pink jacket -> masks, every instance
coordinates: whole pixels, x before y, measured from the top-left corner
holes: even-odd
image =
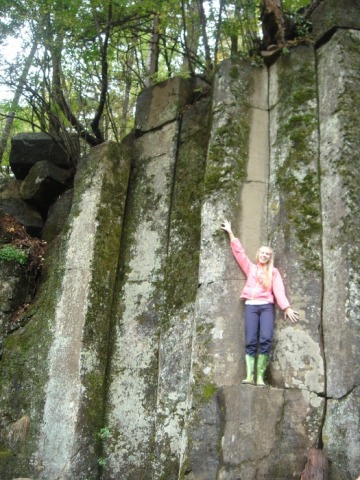
[[[246,284],[240,298],[254,300],[263,300],[274,304],[275,299],[280,308],[284,310],[291,305],[290,304],[286,296],[283,281],[279,271],[275,267],[273,268],[272,283],[270,288],[266,289],[259,281],[259,277],[258,272],[259,266],[251,262],[247,256],[238,238],[236,238],[231,243],[232,251],[237,261],[247,278]]]

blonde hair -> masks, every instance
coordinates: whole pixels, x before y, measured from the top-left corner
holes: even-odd
[[[257,251],[256,256],[256,260],[257,264],[259,262],[259,258],[260,250],[263,248],[267,248],[270,252],[271,255],[268,262],[262,267],[264,276],[263,279],[263,284],[266,289],[270,288],[272,281],[273,266],[274,260],[274,255],[273,250],[270,246],[264,245],[262,245]]]

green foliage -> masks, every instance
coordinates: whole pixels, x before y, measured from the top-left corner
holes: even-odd
[[[4,130],[6,119],[6,114],[12,111],[14,112],[14,118],[11,130],[11,135],[12,137],[19,133],[28,132],[34,131],[31,125],[32,119],[32,114],[31,107],[23,104],[18,106],[14,111],[10,101],[0,101],[0,132]],[[4,150],[1,163],[1,174],[5,176],[10,174],[9,157],[10,157],[11,143],[12,142],[8,141]]]
[[[256,63],[261,34],[261,26],[259,22],[260,4],[254,0],[243,2],[180,1],[176,0],[144,0],[140,2],[121,0],[114,2],[107,0],[19,0],[15,2],[4,0],[1,9],[0,32],[0,45],[18,31],[25,40],[21,52],[7,63],[6,57],[2,55],[0,69],[0,84],[7,85],[14,93],[19,86],[23,87],[21,111],[16,113],[17,117],[30,122],[28,129],[62,132],[78,132],[87,143],[93,146],[106,140],[120,140],[133,128],[135,104],[139,92],[150,83],[155,83],[175,75],[201,74],[210,80],[214,68],[218,62],[230,56],[251,56]],[[299,35],[306,35],[310,26],[296,11],[307,4],[306,0],[284,0],[284,9],[291,14]],[[31,45],[38,45],[37,53],[32,61],[32,67],[23,83],[18,75],[23,69]],[[156,45],[156,69],[149,72],[149,61],[153,45]],[[4,105],[0,107],[0,113],[4,116],[10,111]]]
[[[252,57],[251,58],[251,65],[256,67],[260,67],[264,66],[264,59],[261,55],[257,54]]]
[[[25,265],[27,263],[29,256],[28,251],[24,250],[21,249],[15,246],[7,244],[6,244],[0,247],[0,261],[14,261],[21,265]]]
[[[212,383],[208,383],[210,384],[206,384],[203,388],[203,398],[204,402],[206,402],[210,401],[213,396],[214,396],[218,389],[216,385]]]
[[[283,0],[283,7],[284,11],[296,12],[300,9],[307,6],[309,4],[309,0]]]
[[[293,28],[295,28],[295,36],[298,37],[305,37],[309,35],[310,34],[312,25],[311,22],[298,12],[288,12],[287,15],[288,19],[290,19],[293,25]]]
[[[98,437],[103,440],[109,438],[110,436],[110,431],[109,427],[104,427],[100,429],[100,430],[97,434]]]

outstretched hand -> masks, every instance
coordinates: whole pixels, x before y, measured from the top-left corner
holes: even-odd
[[[285,321],[287,317],[288,318],[289,318],[291,322],[295,323],[298,321],[299,317],[299,313],[294,310],[290,307],[289,307],[285,310],[284,315]]]
[[[230,233],[232,231],[231,224],[228,220],[224,219],[221,224],[221,228],[227,232]]]
[[[222,229],[228,233],[231,242],[235,237],[232,231],[231,224],[228,220],[224,219],[221,224],[220,226],[221,228]]]

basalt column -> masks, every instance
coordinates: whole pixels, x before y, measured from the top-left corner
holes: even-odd
[[[178,479],[183,443],[183,428],[188,405],[187,400],[192,352],[195,304],[198,288],[198,279],[201,224],[201,209],[203,197],[203,184],[209,133],[210,108],[211,104],[209,95],[185,110],[182,117],[170,215],[168,254],[165,270],[164,296],[164,308],[159,341],[159,368],[157,402],[154,470],[152,479]]]
[[[52,244],[46,267],[46,275],[35,302],[26,313],[28,317],[26,325],[9,335],[5,343],[1,372],[0,395],[2,442],[1,446],[0,469],[2,478],[27,477],[42,479],[94,479],[98,477],[99,441],[98,433],[103,425],[103,402],[109,331],[110,310],[120,245],[121,231],[130,167],[130,157],[126,148],[108,143],[95,148],[79,165],[74,188],[74,200],[69,218],[60,237]]]
[[[196,305],[190,392],[191,407],[186,425],[188,448],[183,457],[183,470],[190,479],[232,478],[243,452],[239,423],[241,414],[237,415],[234,410],[235,405],[244,403],[243,395],[247,391],[239,384],[244,374],[244,341],[241,317],[243,313],[239,296],[244,277],[232,258],[227,235],[219,229],[223,218],[231,219],[235,231],[244,236],[247,247],[254,253],[252,246],[258,243],[263,233],[265,210],[267,166],[267,69],[253,69],[249,63],[223,62],[216,76],[214,87],[212,128],[209,146],[205,178],[205,199],[202,211],[199,288]]]
[[[321,430],[325,405],[324,398],[325,388],[324,365],[321,330],[322,282],[320,179],[318,160],[319,143],[315,52],[313,46],[299,46],[280,58],[270,69],[269,107],[270,129],[270,153],[268,219],[268,239],[275,252],[275,265],[281,270],[290,304],[300,315],[297,325],[284,320],[282,312],[277,310],[273,349],[271,357],[269,381],[274,388],[284,388],[284,417],[275,444],[278,463],[273,462],[267,478],[289,479],[289,473],[300,475],[310,447],[321,445]]]
[[[106,465],[103,478],[112,479],[159,478],[164,471],[177,473],[176,460],[178,456],[181,424],[186,383],[189,367],[192,313],[191,299],[195,296],[197,285],[196,275],[197,270],[199,199],[193,182],[201,183],[205,151],[199,155],[199,150],[206,148],[207,110],[203,108],[204,127],[189,127],[180,133],[181,118],[191,100],[192,92],[190,83],[178,77],[144,91],[138,101],[136,125],[139,133],[134,143],[134,167],[131,180],[123,245],[124,256],[119,274],[114,311],[114,326],[108,398],[107,419],[110,435],[105,444]],[[194,148],[186,150],[187,135],[206,137]],[[187,283],[194,292],[187,290]]]
[[[200,258],[199,289],[196,306],[191,381],[191,413],[188,418],[188,449],[183,459],[183,470],[190,479],[267,479],[288,480],[289,472],[300,477],[309,449],[318,441],[324,409],[323,393],[324,389],[323,364],[319,332],[321,296],[320,251],[320,208],[317,154],[318,150],[315,66],[313,49],[299,50],[294,58],[288,57],[285,70],[292,79],[280,79],[282,64],[270,71],[270,93],[268,93],[269,78],[267,68],[252,67],[249,63],[224,62],[217,74],[214,86],[212,129],[205,178],[205,199],[202,212],[202,236]],[[295,329],[283,321],[281,314],[277,312],[274,355],[267,389],[240,384],[245,375],[243,305],[239,298],[245,279],[231,254],[226,234],[218,229],[222,218],[231,218],[235,231],[240,237],[250,257],[254,258],[256,250],[261,244],[271,242],[285,260],[279,266],[289,287],[287,292],[295,308],[300,309],[302,321]],[[308,127],[299,131],[302,155],[295,162],[296,190],[311,181],[303,200],[314,224],[305,246],[290,225],[294,214],[299,226],[303,213],[301,202],[295,210],[283,202],[291,202],[291,192],[282,188],[288,173],[286,162],[294,141],[288,137],[295,122]],[[313,285],[304,291],[303,275],[299,267],[305,269],[306,259],[303,250],[311,252],[313,269],[310,274]],[[295,83],[293,90],[286,90],[299,72],[306,69],[309,78],[306,83]],[[300,97],[298,106],[288,100],[294,96]]]
[[[323,221],[324,292],[323,315],[324,344],[327,372],[327,412],[323,435],[324,447],[332,466],[332,478],[357,478],[360,470],[360,386],[360,365],[359,361],[360,341],[360,329],[359,324],[360,312],[359,289],[360,281],[359,246],[360,224],[359,219],[360,147],[358,106],[360,102],[360,30],[339,29],[327,43],[317,51],[319,88],[320,134],[320,157],[322,177],[321,190]],[[360,6],[357,19],[360,14]]]

